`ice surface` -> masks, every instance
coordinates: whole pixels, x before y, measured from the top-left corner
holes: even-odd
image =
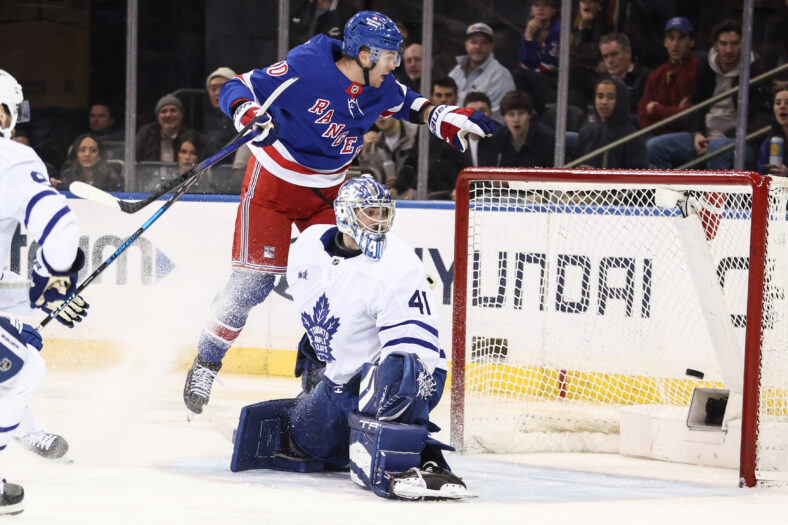
[[[306,474],[254,471],[234,474],[229,471],[231,445],[203,418],[187,423],[181,395],[185,371],[171,372],[172,360],[163,352],[142,348],[112,369],[51,370],[33,405],[40,427],[61,434],[69,440],[71,463],[42,459],[12,443],[0,457],[0,475],[25,486],[25,513],[7,519],[8,523],[76,524],[111,523],[156,524],[160,523],[217,524],[274,523],[417,523],[428,525],[443,523],[563,523],[704,523],[784,523],[788,497],[786,489],[738,489],[735,471],[693,467],[607,455],[542,454],[519,456],[449,456],[450,464],[479,498],[460,502],[404,502],[383,500],[355,486],[345,473]],[[300,386],[297,380],[220,374],[221,384],[215,384],[211,405],[215,414],[233,425],[241,406],[260,400],[294,395]],[[446,429],[448,398],[436,415],[437,422]]]

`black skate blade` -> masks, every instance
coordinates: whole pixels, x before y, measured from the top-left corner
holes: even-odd
[[[452,500],[471,499],[479,497],[470,492],[464,487],[451,487],[445,486],[440,490],[427,489],[426,487],[420,487],[403,483],[395,485],[392,491],[394,495],[401,499],[407,500],[436,501]]]

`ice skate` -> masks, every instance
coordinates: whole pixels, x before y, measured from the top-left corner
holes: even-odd
[[[471,498],[476,496],[469,492],[464,482],[457,476],[450,471],[439,467],[433,462],[427,462],[421,470],[415,467],[395,476],[391,481],[390,492],[399,498],[411,500],[437,500]]]
[[[185,405],[191,413],[198,414],[202,413],[204,405],[208,403],[213,382],[222,365],[222,362],[208,362],[198,355],[195,359],[187,375],[183,394]]]
[[[63,457],[66,453],[69,447],[68,443],[63,437],[56,434],[49,433],[41,429],[35,428],[22,437],[15,438],[20,442],[28,449],[47,459],[57,459]]]
[[[21,513],[23,509],[24,489],[19,485],[7,482],[3,478],[0,482],[0,515],[12,515]]]

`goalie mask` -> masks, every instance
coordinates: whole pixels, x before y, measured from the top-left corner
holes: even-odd
[[[391,199],[389,190],[384,186],[380,184],[369,174],[348,181],[342,185],[334,202],[334,208],[338,229],[353,238],[364,255],[375,260],[380,259],[386,243],[386,233],[391,229],[395,213],[395,206]]]
[[[403,38],[395,23],[388,16],[372,11],[360,11],[348,20],[344,29],[344,37],[342,47],[342,51],[349,56],[355,58],[356,62],[364,71],[366,84],[369,83],[368,75],[370,70],[374,68],[383,53],[387,51],[395,53],[394,67],[399,67],[401,60]],[[369,48],[372,68],[365,68],[359,60],[358,55],[363,47]]]
[[[0,119],[0,135],[4,138],[10,139],[13,130],[17,123],[22,123],[30,120],[30,112],[28,102],[24,99],[21,85],[17,82],[15,78],[4,70],[0,69],[0,105],[2,105],[10,117],[3,115]]]

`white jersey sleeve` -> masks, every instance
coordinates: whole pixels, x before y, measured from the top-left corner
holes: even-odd
[[[18,223],[22,224],[42,248],[44,258],[49,266],[56,270],[63,271],[71,267],[76,257],[79,240],[79,229],[75,215],[68,206],[66,198],[51,186],[44,164],[31,148],[3,138],[0,142],[0,261],[7,260],[11,239]]]

